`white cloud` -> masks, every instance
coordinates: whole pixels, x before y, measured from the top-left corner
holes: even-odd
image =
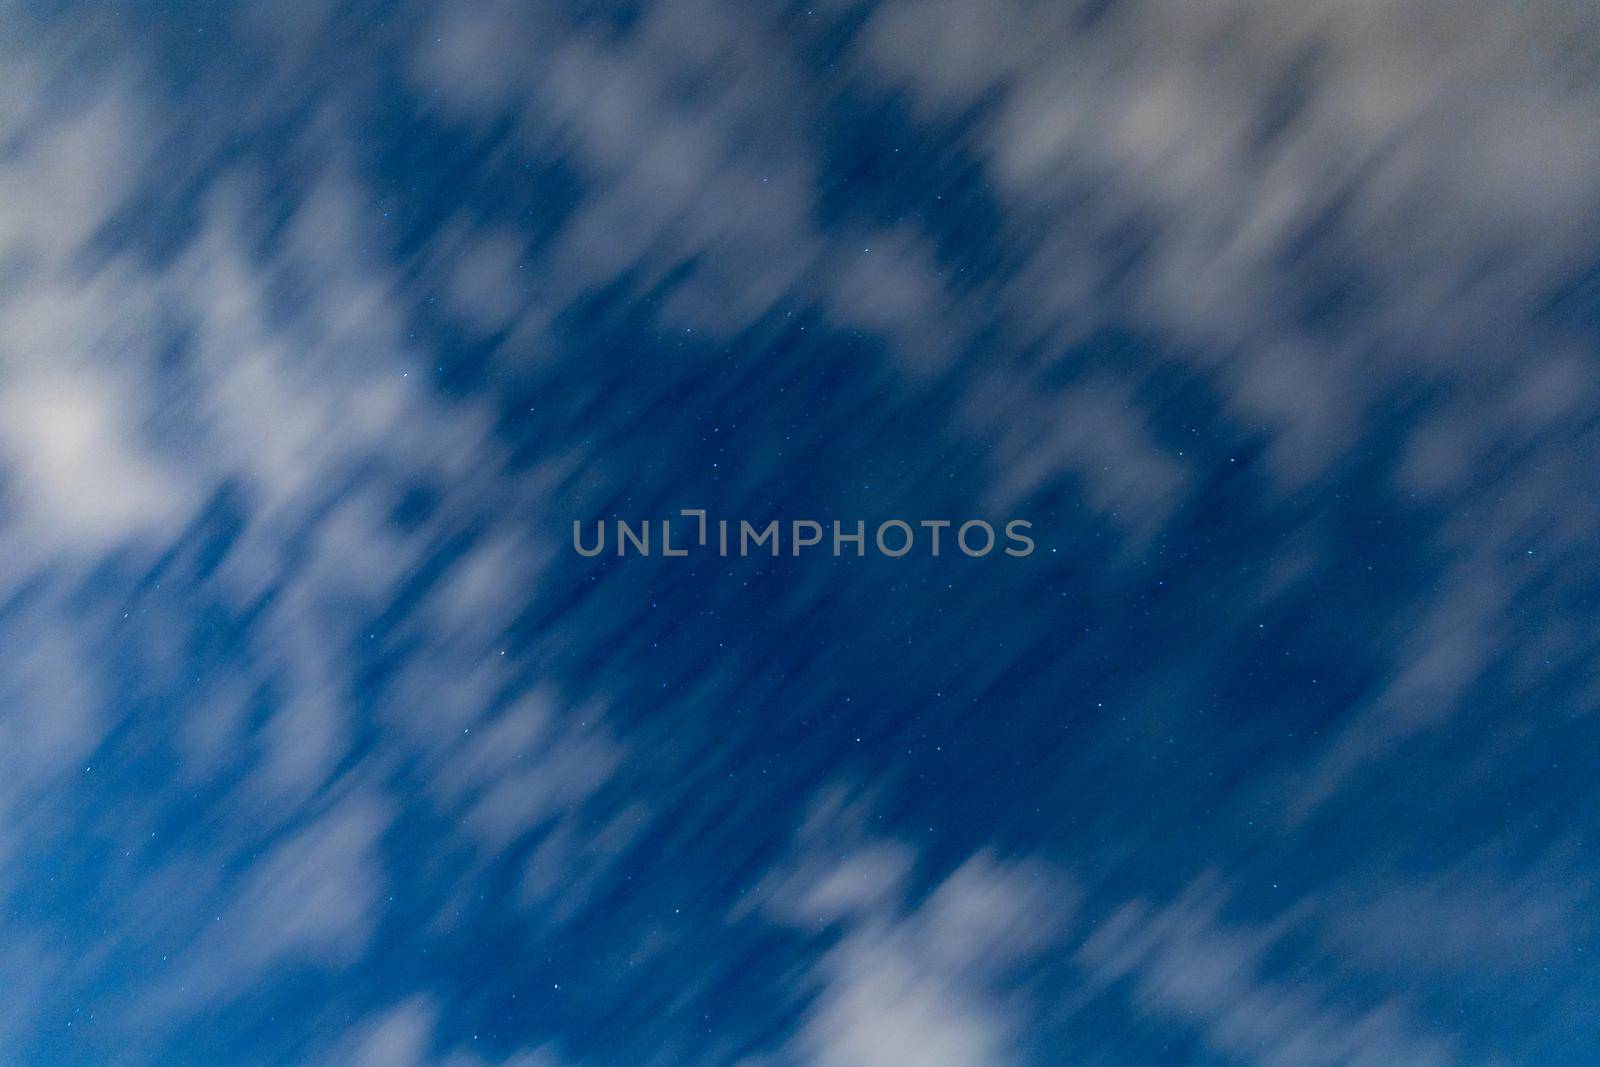
[[[980,853],[950,875],[927,900],[908,912],[897,913],[898,900],[846,923],[844,939],[817,963],[815,977],[822,986],[795,1039],[803,1060],[824,1067],[893,1067],[910,1062],[935,1067],[965,1067],[1021,1061],[1017,1042],[1025,1027],[1024,1004],[1001,993],[999,979],[1050,944],[1062,927],[1075,900],[1059,877],[1039,866],[1004,864]],[[860,863],[848,859],[822,883],[837,885],[836,876],[861,872]],[[833,910],[839,900],[822,896],[810,899]]]
[[[560,1067],[561,1061],[553,1051],[543,1047],[523,1049],[504,1059],[485,1058],[465,1047],[436,1055],[434,1050],[441,1043],[437,1033],[445,1009],[433,995],[417,994],[358,1024],[339,1042],[326,1060],[329,1066],[348,1067]]]
[[[302,828],[248,868],[213,922],[202,927],[182,961],[182,970],[158,993],[159,1001],[179,1009],[232,998],[280,970],[304,966],[330,968],[346,966],[362,955],[378,922],[380,905],[388,884],[378,844],[393,818],[389,803],[365,791],[355,792]]]
[[[423,1067],[428,1061],[428,1055],[437,1018],[437,1007],[424,997],[415,997],[394,1008],[370,1024],[357,1041],[349,1062],[355,1067]]]
[[[773,872],[750,901],[734,911],[737,918],[759,913],[797,931],[827,937],[831,946],[815,962],[803,985],[817,989],[784,1056],[820,1067],[895,1067],[908,1063],[944,1067],[1022,1062],[1018,1044],[1032,1006],[1014,977],[1060,939],[1078,904],[1078,891],[1060,871],[1035,860],[1006,861],[984,851],[972,856],[913,904],[911,880],[920,856],[906,844],[865,834],[867,801],[836,790],[820,796],[788,862]]]
[[[26,627],[13,622],[0,640],[0,900],[5,899],[14,881],[25,873],[12,867],[13,855],[55,838],[68,811],[37,802],[42,797],[60,797],[63,786],[89,770],[90,756],[113,725],[104,711],[104,692],[97,665],[80,641],[80,636],[97,628],[85,619],[73,620],[60,602],[37,606]]]
[[[1181,362],[1212,377],[1242,423],[1265,422],[1275,438],[1269,455],[1283,490],[1299,490],[1323,474],[1420,379],[1481,388],[1509,350],[1537,362],[1565,339],[1531,324],[1551,290],[1586,267],[1600,207],[1590,174],[1600,167],[1600,132],[1583,118],[1600,104],[1592,40],[1600,39],[1591,9],[1555,0],[1520,6],[1512,16],[1486,3],[1327,1],[1290,5],[1241,0],[1224,3],[1009,4],[893,2],[873,8],[855,52],[856,69],[870,84],[905,89],[923,116],[944,122],[968,115],[961,147],[987,162],[1005,201],[1004,231],[1023,259],[1015,274],[989,283],[987,295],[1018,345],[1041,344],[1044,360],[1092,360],[1073,349],[1099,325],[1133,323],[1171,341],[1133,363]]]
[[[151,401],[135,367],[113,357],[148,343],[153,315],[150,292],[136,272],[117,269],[90,270],[73,261],[132,191],[126,175],[139,169],[149,154],[135,131],[150,119],[124,87],[115,84],[76,108],[50,107],[40,93],[29,91],[31,65],[22,62],[17,81],[8,81],[8,124],[17,129],[18,150],[0,155],[0,354],[0,452],[17,523],[10,533],[83,552],[97,552],[131,536],[168,536],[193,510],[196,488],[170,459],[159,456],[148,441]]]
[[[925,249],[898,229],[863,226],[834,233],[814,221],[820,178],[810,127],[815,92],[773,28],[740,7],[699,1],[649,6],[627,36],[605,37],[556,25],[529,8],[451,9],[422,38],[412,69],[418,84],[438,97],[446,114],[478,123],[514,114],[525,145],[568,155],[590,187],[537,273],[528,272],[534,304],[529,335],[569,302],[623,277],[631,278],[641,295],[673,278],[659,305],[663,325],[730,337],[790,297],[802,306],[822,300],[848,325],[885,335],[908,368],[918,371],[945,363],[964,332]],[[500,324],[514,303],[494,296],[492,309],[479,305],[497,290],[474,279],[457,285],[457,303],[481,325]],[[485,264],[473,252],[462,266],[470,274]]]
[[[1199,883],[1178,900],[1159,908],[1139,900],[1122,905],[1096,926],[1075,956],[1091,982],[1103,986],[1131,980],[1135,1004],[1155,1017],[1197,1028],[1213,1052],[1261,1067],[1379,1067],[1399,1063],[1436,1067],[1457,1062],[1453,1044],[1425,1033],[1398,1002],[1384,1001],[1365,1007],[1346,1007],[1343,999],[1313,979],[1269,977],[1266,959],[1295,918],[1291,913],[1264,927],[1233,924],[1220,917],[1225,898],[1214,883]]]
[[[96,549],[104,548],[133,533],[170,530],[174,519],[184,516],[192,506],[190,486],[139,444],[136,429],[128,424],[125,391],[117,390],[94,371],[84,370],[52,378],[37,376],[17,382],[0,396],[0,440],[18,493],[27,504],[29,517],[43,525],[45,535]]]

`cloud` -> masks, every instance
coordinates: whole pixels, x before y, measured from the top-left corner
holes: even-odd
[[[380,904],[388,882],[378,846],[393,817],[389,804],[377,797],[357,792],[289,837],[248,869],[213,923],[199,931],[177,977],[171,980],[161,997],[177,1009],[233,997],[294,967],[342,967],[361,957],[376,926]]]
[[[152,154],[148,145],[183,143],[182,117],[122,78],[91,84],[71,106],[31,63],[6,79],[0,178],[0,486],[0,553],[9,563],[0,623],[26,639],[4,644],[1,808],[11,829],[0,842],[0,892],[50,904],[38,921],[40,941],[75,946],[85,962],[19,1003],[0,1040],[37,1041],[34,1015],[51,1013],[154,945],[164,965],[143,991],[147,1020],[105,1010],[91,1040],[114,1044],[117,1027],[145,1035],[117,1055],[144,1056],[199,1014],[237,1011],[284,978],[346,971],[362,962],[393,894],[389,830],[413,805],[395,801],[389,777],[413,754],[403,729],[374,737],[364,706],[382,618],[444,542],[462,547],[413,619],[401,612],[393,630],[418,646],[410,675],[426,692],[458,691],[467,727],[492,720],[515,676],[464,694],[449,671],[497,660],[546,554],[525,520],[486,522],[505,501],[538,489],[539,472],[507,472],[489,409],[444,399],[423,380],[436,365],[411,336],[400,273],[378,249],[373,199],[350,167],[336,104],[293,133],[286,152],[307,184],[285,190],[258,158],[213,165]],[[470,802],[462,838],[492,851],[586,800],[616,767],[619,749],[599,729],[573,730],[545,711],[556,749],[500,754],[479,747],[452,795]],[[51,889],[34,876],[44,862],[74,864],[101,831],[128,845]],[[159,246],[124,210],[132,202],[151,215],[181,204],[186,223]],[[394,521],[405,500],[431,494],[435,502],[410,528]],[[446,751],[425,769],[443,780],[474,753]],[[70,812],[94,832],[74,844],[50,811]],[[172,192],[173,167],[195,177],[195,189]]]
[[[704,331],[725,340],[786,303],[801,309],[818,300],[849,324],[886,336],[910,370],[947,363],[963,332],[926,247],[902,229],[864,225],[836,231],[816,221],[820,165],[809,127],[815,92],[773,26],[732,5],[694,2],[650,5],[626,35],[610,37],[563,25],[547,11],[500,6],[443,12],[421,42],[411,67],[418,86],[437,97],[446,116],[482,127],[503,116],[512,116],[524,151],[560,156],[583,175],[586,190],[525,285],[537,310],[518,342],[582,295],[623,279],[642,297],[650,295],[664,326]],[[479,278],[460,274],[452,284],[454,302],[479,327],[502,325],[516,301],[500,292],[505,254],[496,234],[473,237],[458,270],[481,275],[493,256],[503,267]]]
[[[1492,352],[1537,361],[1574,340],[1540,314],[1547,296],[1587,270],[1600,202],[1586,176],[1600,163],[1600,136],[1580,118],[1600,97],[1591,54],[1596,26],[1587,10],[1553,0],[1500,20],[1491,5],[1330,1],[1290,6],[1244,1],[1196,6],[1141,0],[1116,4],[990,5],[940,0],[861,6],[864,27],[852,53],[855,71],[869,84],[901,93],[927,119],[959,131],[958,148],[984,160],[1007,204],[1001,225],[1020,262],[1013,272],[995,272],[985,291],[1018,346],[1039,345],[1045,362],[1092,365],[1095,331],[1133,325],[1165,340],[1121,367],[1136,382],[1171,365],[1202,374],[1246,425],[1266,424],[1278,489],[1295,492],[1324,477],[1418,387],[1481,390],[1505,366]]]
[[[1600,152],[1600,138],[1575,126],[1586,100],[1600,90],[1583,65],[1589,14],[1567,3],[1539,3],[1516,19],[1485,22],[1471,5],[1325,2],[1291,8],[1245,0],[1200,8],[1152,2],[1011,7],[1006,18],[987,18],[979,5],[946,0],[931,4],[885,4],[871,12],[860,55],[871,75],[908,87],[917,103],[938,115],[973,106],[988,93],[999,98],[976,138],[1018,206],[1038,206],[1081,184],[1119,183],[1091,196],[1074,221],[1108,229],[1137,212],[1153,213],[1159,235],[1129,294],[1140,311],[1209,336],[1232,337],[1282,318],[1284,286],[1275,280],[1303,240],[1346,250],[1392,285],[1378,297],[1385,306],[1514,291],[1582,251],[1566,222],[1600,208],[1583,178]],[[1495,289],[1443,275],[1474,261],[1462,246],[1483,249],[1504,238],[1514,241],[1515,257],[1495,265]],[[1046,240],[1076,240],[1064,226]],[[1539,178],[1515,176],[1536,161]],[[1032,294],[1048,306],[1056,292]]]
[[[1077,905],[1077,890],[1058,870],[1034,860],[1004,861],[989,853],[973,854],[926,893],[912,894],[911,880],[921,857],[904,843],[859,835],[864,799],[829,790],[817,800],[788,865],[773,872],[753,902],[735,914],[748,915],[758,905],[768,917],[803,932],[836,932],[803,983],[816,991],[785,1054],[787,1062],[864,1067],[912,1062],[937,1067],[1021,1062],[1019,1043],[1030,1007],[1014,980],[1061,936]]]
[[[65,830],[65,812],[55,813],[38,799],[56,794],[73,776],[86,773],[86,762],[113,724],[104,712],[104,690],[95,665],[77,636],[89,627],[71,618],[61,603],[45,603],[34,610],[26,627],[9,618],[0,634],[0,763],[0,900],[25,872],[12,867],[14,855]]]
[[[132,131],[148,118],[125,87],[116,84],[74,108],[48,106],[40,90],[31,89],[26,62],[10,85],[17,147],[0,157],[0,268],[7,282],[0,289],[0,456],[5,460],[7,494],[27,537],[95,553],[131,536],[168,537],[193,512],[195,488],[176,464],[150,446],[147,422],[152,404],[136,371],[104,357],[141,340],[152,313],[147,292],[123,273],[88,271],[74,259],[132,192],[122,175],[143,165],[148,152]]]
[[[543,1064],[552,1033],[601,1061],[772,1053],[782,1063],[1023,1063],[1111,1024],[1196,1035],[1213,1055],[1261,1064],[1435,1062],[1562,1041],[1566,1000],[1509,1024],[1495,1015],[1551,966],[1580,984],[1586,868],[1544,844],[1580,851],[1584,712],[1596,702],[1593,330],[1581,312],[1596,216],[1592,18],[1572,6],[1402,3],[820,4],[801,14],[677,0],[576,20],[553,6],[395,7],[383,18],[274,4],[180,28],[109,21],[115,48],[62,27],[2,65],[0,137],[0,894],[20,920],[1,948],[0,1040],[13,1060],[56,1062],[63,1019],[97,1062],[296,1058],[330,1040],[333,1062]],[[746,505],[1052,509],[1064,556],[1035,570],[885,578],[877,570],[572,569],[555,540],[574,511],[645,510],[689,489]],[[791,845],[773,836],[826,768],[857,767],[894,805],[827,808]],[[582,1003],[556,999],[474,1040],[514,983],[582,974]],[[1317,881],[1290,904],[1254,896],[1252,876],[1317,844]],[[160,960],[153,993],[126,1012],[104,1006]],[[1159,900],[1204,862],[1225,886]],[[1476,1020],[1451,1037],[1418,1021],[1438,1005]]]
[[[443,1008],[434,997],[419,993],[354,1026],[325,1062],[353,1067],[560,1067],[561,1061],[547,1048],[524,1049],[502,1059],[483,1058],[466,1047],[435,1056],[432,1051],[439,1043],[436,1032]]]
[[[990,461],[995,471],[988,504],[1000,513],[1014,513],[1064,475],[1077,481],[1084,502],[1096,513],[1108,517],[1137,544],[1142,544],[1169,520],[1189,492],[1190,472],[1182,459],[1157,445],[1127,386],[1107,377],[1074,383],[1071,387],[1048,395],[1012,379],[988,381],[973,389],[967,403],[968,420],[996,438]]]
[[[1575,882],[1546,870],[1505,883],[1466,866],[1420,883],[1393,885],[1373,894],[1356,896],[1344,906],[1329,909],[1329,939],[1347,957],[1390,971],[1438,970],[1447,973],[1524,972],[1570,955],[1583,924],[1575,903]]]
[[[979,854],[952,873],[924,902],[905,914],[892,909],[868,913],[846,929],[843,939],[817,962],[815,977],[822,985],[795,1039],[804,1061],[826,1067],[873,1067],[911,1062],[937,1067],[958,1067],[1019,1061],[1018,1040],[1025,1024],[1018,1004],[1008,1001],[989,984],[1051,943],[1070,911],[1070,895],[1063,898],[1047,872],[1026,865],[1010,866]],[[829,880],[852,873],[849,860]]]
[[[1285,924],[1253,926],[1230,924],[1220,916],[1223,900],[1215,885],[1200,884],[1167,906],[1155,907],[1143,901],[1126,902],[1097,926],[1076,954],[1090,981],[1100,985],[1131,981],[1135,1003],[1151,1015],[1198,1028],[1212,1052],[1264,1067],[1312,1067],[1337,1064],[1373,1066],[1388,1064],[1444,1065],[1458,1061],[1452,1044],[1423,1032],[1399,1002],[1385,1001],[1364,1008],[1346,1007],[1338,995],[1313,980],[1275,979],[1265,974],[1270,954],[1285,932]]]

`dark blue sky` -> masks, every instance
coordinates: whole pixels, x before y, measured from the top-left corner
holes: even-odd
[[[1596,959],[1600,552],[1600,18],[1565,0],[1318,0],[1293,6],[1236,0],[545,3],[0,4],[0,1063],[406,1067],[1147,1065],[1579,1067],[1600,1062],[1600,963]],[[694,527],[681,509],[783,530],[782,554],[578,555],[571,525],[672,519],[675,544]],[[982,555],[877,552],[871,531],[890,520],[1030,521],[1033,553]],[[831,522],[867,524],[865,555],[829,551]],[[824,524],[821,548],[791,552],[793,520]]]

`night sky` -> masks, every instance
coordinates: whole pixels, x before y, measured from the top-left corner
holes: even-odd
[[[816,0],[90,3],[0,0],[0,1065],[314,1065],[330,1067],[1334,1067],[1594,1067],[1600,1051],[1600,9],[1584,0]],[[615,522],[651,526],[653,551],[617,553]],[[956,529],[981,519],[997,534],[992,552],[961,552]],[[739,551],[739,526],[776,523],[781,543]],[[873,540],[894,519],[915,536],[899,557]],[[1026,521],[1032,551],[1006,554],[1009,521]],[[794,547],[793,522],[816,522],[821,544]]]

